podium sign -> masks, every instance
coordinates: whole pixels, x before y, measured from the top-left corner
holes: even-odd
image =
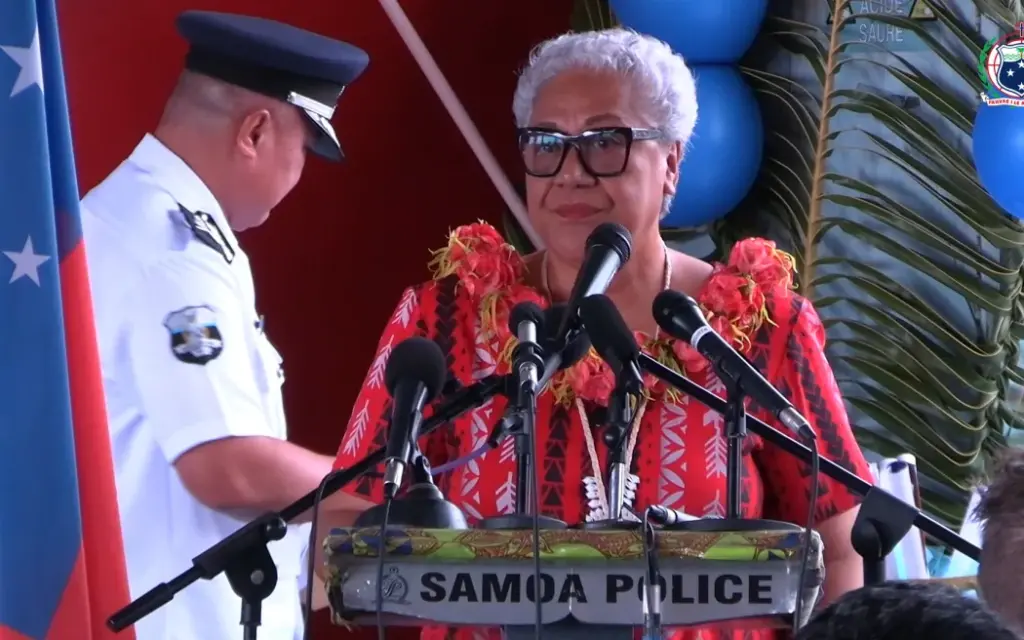
[[[645,569],[642,540],[638,531],[604,531],[558,530],[541,532],[542,572],[539,589],[535,582],[531,531],[437,530],[389,528],[388,550],[383,581],[378,589],[376,556],[380,541],[379,529],[335,529],[325,542],[329,566],[328,591],[336,623],[373,623],[378,593],[382,593],[382,609],[391,625],[511,626],[533,624],[536,598],[541,598],[544,624],[570,621],[583,625],[634,627],[643,624],[642,598]],[[804,598],[802,610],[810,614],[819,595],[823,572],[820,537],[815,533],[804,594],[798,594],[801,534],[771,531],[726,533],[659,532],[658,543],[663,600],[662,617],[665,626],[755,622],[757,626],[791,627],[798,596]]]

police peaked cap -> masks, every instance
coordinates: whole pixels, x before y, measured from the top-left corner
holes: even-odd
[[[358,47],[289,25],[257,17],[204,11],[186,11],[177,20],[178,31],[190,46],[184,68],[297,106],[310,122],[316,135],[312,150],[318,155],[336,161],[345,157],[330,121],[343,90],[363,73],[369,62],[368,54]]]

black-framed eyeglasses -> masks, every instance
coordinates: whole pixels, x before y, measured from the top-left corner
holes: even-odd
[[[605,127],[588,130],[575,135],[569,135],[553,129],[532,127],[518,129],[519,146],[526,173],[535,177],[552,177],[560,171],[571,147],[576,148],[583,169],[594,178],[614,177],[622,174],[627,167],[633,142],[638,141],[663,139],[663,132],[653,129],[626,127]]]

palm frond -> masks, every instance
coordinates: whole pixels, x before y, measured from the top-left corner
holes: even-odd
[[[831,8],[836,19],[817,22],[770,15],[763,38],[799,67],[763,64],[771,56],[754,55],[740,68],[759,96],[766,119],[766,152],[759,183],[737,211],[709,227],[722,255],[738,240],[754,235],[769,236],[796,257],[800,293],[815,302],[829,335],[828,354],[847,401],[851,419],[862,446],[884,456],[913,452],[926,479],[922,494],[929,511],[952,524],[962,518],[967,491],[984,470],[986,458],[1005,445],[1008,430],[1024,428],[1024,418],[1007,392],[1024,384],[1024,368],[1016,365],[1024,331],[1024,227],[994,203],[977,180],[968,142],[983,82],[978,73],[979,55],[991,36],[1009,32],[1024,18],[1020,0],[975,0],[979,19],[966,18],[948,0],[922,0],[936,17],[928,23],[880,12],[869,19],[913,35],[931,55],[911,57],[873,45],[848,41],[848,27],[865,18],[850,10],[852,0],[816,0],[819,9]],[[599,29],[616,25],[606,0],[576,0],[572,20],[574,30]],[[666,229],[666,239],[684,241],[705,229]],[[506,215],[508,233],[520,247],[523,236]],[[864,86],[851,81],[866,74],[884,79]],[[900,97],[881,92],[876,84],[900,86]],[[995,26],[995,32],[986,37],[974,23]]]
[[[586,31],[599,30],[613,27],[617,25],[617,21],[614,16],[607,0],[574,0],[572,11],[570,19],[570,26],[573,31]]]
[[[1005,444],[1004,432],[1024,422],[1005,398],[1007,389],[1024,381],[1024,372],[1016,367],[1023,319],[1024,227],[997,206],[978,182],[967,144],[983,83],[978,74],[978,56],[988,39],[942,0],[923,0],[937,17],[930,24],[887,14],[871,14],[871,19],[912,33],[930,53],[927,72],[899,53],[845,40],[845,28],[864,17],[846,13],[851,0],[836,0],[830,28],[788,18],[769,18],[764,34],[802,68],[792,77],[748,64],[742,69],[763,102],[763,110],[782,119],[769,129],[766,157],[755,195],[759,216],[776,220],[777,241],[797,254],[800,293],[815,302],[829,335],[829,354],[862,446],[884,455],[914,452],[921,469],[942,491],[926,492],[927,505],[950,522],[961,517],[965,493],[983,470],[985,457]],[[714,227],[720,244],[750,235],[749,216],[730,216]],[[979,10],[1002,29],[1014,24],[1014,12],[1001,0],[978,0]],[[866,72],[902,87],[906,96],[895,97],[851,81]]]

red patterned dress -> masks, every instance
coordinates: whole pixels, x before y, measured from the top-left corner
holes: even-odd
[[[452,233],[448,247],[434,254],[434,280],[405,290],[384,332],[337,455],[336,467],[347,467],[385,443],[391,407],[382,376],[391,350],[406,337],[425,336],[433,339],[447,356],[450,375],[464,386],[491,374],[507,373],[514,339],[507,327],[508,311],[519,301],[531,300],[544,307],[550,304],[539,292],[523,283],[525,263],[491,226],[480,224],[461,227]],[[812,305],[792,291],[792,259],[766,241],[754,239],[738,243],[726,264],[717,264],[697,299],[714,329],[748,357],[812,424],[816,430],[821,454],[868,480],[868,466],[851,432],[840,393],[823,352],[824,330]],[[638,514],[650,504],[661,504],[697,516],[725,516],[726,444],[721,415],[651,379],[648,399],[632,437],[631,508]],[[588,435],[585,424],[599,425],[599,408],[605,406],[615,378],[594,352],[558,376],[538,400],[537,429],[540,478],[539,496],[542,513],[573,524],[604,517],[607,508],[596,485],[606,464],[606,450],[599,435]],[[795,458],[750,434],[745,441],[741,512],[745,518],[768,518],[805,525],[809,507],[809,469]],[[506,445],[438,478],[438,486],[471,520],[515,512],[515,461],[508,438]],[[434,467],[479,449],[503,414],[507,400],[499,396],[431,435],[422,447]],[[724,398],[725,389],[700,356],[685,342],[636,334],[644,351]],[[858,498],[822,475],[815,515],[817,523],[854,507]],[[721,631],[705,628],[674,632],[676,640],[768,639],[776,637],[773,631]],[[380,478],[366,478],[350,487],[353,494],[378,502],[382,500]],[[495,632],[459,628],[453,636],[459,640],[501,637]],[[430,627],[421,636],[431,640],[453,637],[445,628]],[[751,414],[775,425],[772,417],[753,407]]]

